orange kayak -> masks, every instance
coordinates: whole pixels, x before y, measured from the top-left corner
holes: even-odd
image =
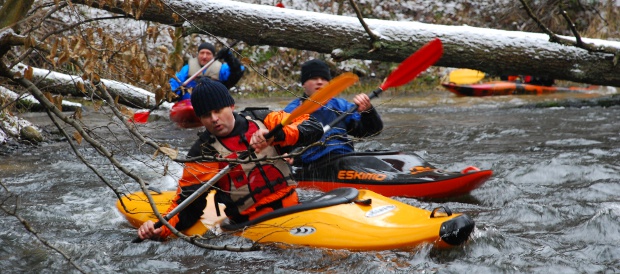
[[[559,92],[584,92],[592,88],[572,87],[567,88],[565,87],[545,86],[512,82],[506,81],[495,81],[486,83],[463,85],[459,85],[452,83],[444,83],[441,85],[458,96],[491,96],[514,95],[538,95],[549,94]]]

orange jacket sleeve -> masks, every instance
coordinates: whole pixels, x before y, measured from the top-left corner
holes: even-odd
[[[287,146],[291,146],[296,144],[299,138],[299,134],[298,125],[305,121],[309,119],[309,114],[301,115],[295,119],[289,124],[283,127],[283,130],[285,137],[283,141],[277,141],[272,144],[274,145]],[[269,113],[263,121],[266,127],[271,130],[281,123],[286,117],[290,116],[290,114],[283,111],[276,111]]]
[[[182,176],[179,180],[176,195],[170,207],[168,208],[167,213],[171,212],[175,208],[186,198],[208,181],[216,175],[220,171],[219,163],[213,162],[192,162],[185,164]],[[185,230],[199,220],[203,213],[203,210],[206,206],[206,199],[207,191],[196,200],[178,214],[174,216],[168,221],[171,225],[179,230]],[[164,225],[160,234],[160,238],[165,239],[173,233]]]

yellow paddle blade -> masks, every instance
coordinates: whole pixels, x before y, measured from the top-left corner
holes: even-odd
[[[325,86],[316,92],[302,103],[301,105],[291,112],[289,116],[281,122],[282,125],[286,125],[298,117],[305,114],[310,114],[324,105],[331,99],[355,83],[360,79],[354,73],[346,72],[334,78]]]
[[[484,78],[485,77],[485,73],[477,70],[467,69],[457,69],[450,72],[449,77],[449,82],[452,83],[460,85],[463,84],[472,84],[478,82]]]

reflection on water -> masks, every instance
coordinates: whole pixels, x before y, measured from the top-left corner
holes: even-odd
[[[448,170],[459,170],[471,165],[494,171],[494,176],[480,188],[463,197],[439,200],[396,199],[409,204],[428,209],[446,203],[453,211],[468,213],[477,223],[471,241],[463,247],[439,251],[425,246],[405,251],[356,252],[270,245],[257,252],[243,253],[205,250],[174,240],[163,243],[149,241],[139,244],[130,244],[136,232],[114,209],[115,197],[72,153],[63,143],[44,144],[36,150],[1,158],[2,182],[20,198],[18,212],[45,239],[64,252],[84,268],[95,273],[193,273],[212,271],[223,273],[252,272],[284,273],[295,272],[409,273],[414,272],[521,273],[595,273],[620,271],[620,221],[620,169],[617,164],[620,147],[620,107],[548,108],[515,107],[543,101],[550,102],[576,97],[589,98],[599,94],[561,94],[546,96],[459,98],[447,92],[436,91],[399,97],[387,94],[374,103],[385,119],[385,131],[366,147],[382,147],[417,153],[436,166]],[[5,273],[41,272],[62,273],[73,270],[66,260],[34,239],[15,218],[2,213],[0,236],[0,265]],[[196,131],[175,129],[162,118],[150,124],[147,130],[152,136],[182,148],[189,145],[196,135]],[[167,176],[162,177],[162,170],[152,169],[139,171],[155,186],[161,189],[172,189],[180,171],[178,166],[171,165]],[[281,108],[280,103],[241,99],[239,105],[266,105],[272,108]],[[127,192],[138,190],[134,184],[123,184]],[[233,245],[244,241],[234,238],[221,240]],[[126,163],[138,165],[140,159],[125,158]],[[301,191],[302,198],[317,195],[310,191]],[[108,169],[110,179],[118,175],[112,170]],[[1,192],[4,200],[7,192]]]

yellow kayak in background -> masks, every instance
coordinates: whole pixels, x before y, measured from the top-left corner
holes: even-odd
[[[221,229],[228,231],[236,231],[237,235],[262,243],[273,242],[324,248],[356,250],[380,250],[412,248],[427,243],[439,248],[444,248],[458,246],[466,242],[474,228],[474,221],[465,214],[453,213],[446,207],[438,207],[431,211],[408,205],[367,190],[358,190],[354,188],[339,188],[309,201],[291,207],[280,209],[243,224],[222,224]],[[122,198],[125,207],[118,201],[116,205],[118,209],[132,225],[137,227],[147,220],[157,220],[144,193],[138,192]],[[152,194],[160,213],[165,213],[175,195],[174,191]],[[209,226],[218,222],[207,222],[203,220],[182,233],[189,235],[201,235],[207,232]]]

